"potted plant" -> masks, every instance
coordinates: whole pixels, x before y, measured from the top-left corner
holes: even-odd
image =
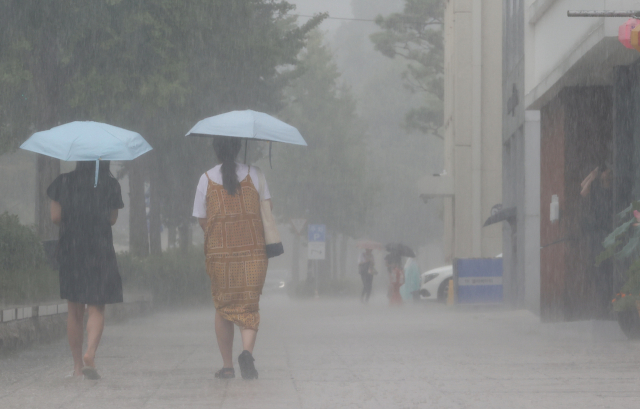
[[[640,338],[640,217],[640,201],[634,201],[631,205],[618,214],[618,224],[614,231],[606,237],[603,243],[605,250],[598,256],[596,261],[597,265],[612,257],[629,265],[625,273],[625,283],[612,301],[612,307],[615,312],[621,328],[626,335],[631,338]]]

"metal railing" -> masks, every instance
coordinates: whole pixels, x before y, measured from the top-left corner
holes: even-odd
[[[568,11],[567,14],[568,17],[629,17],[633,18],[640,19],[640,10],[616,11],[607,11],[587,10],[583,10],[579,11],[575,10],[573,11]]]

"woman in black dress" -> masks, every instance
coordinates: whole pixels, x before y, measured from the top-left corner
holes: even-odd
[[[47,194],[51,200],[51,217],[53,222],[60,226],[57,259],[59,266],[60,296],[68,301],[68,318],[67,327],[68,339],[74,362],[74,375],[79,376],[83,374],[90,379],[98,379],[99,376],[95,368],[95,355],[104,327],[104,304],[120,303],[123,299],[121,278],[119,274],[113,242],[111,226],[117,221],[118,209],[124,208],[119,182],[110,174],[108,161],[100,161],[98,183],[95,188],[95,162],[77,162],[75,171],[58,176],[47,189]],[[88,348],[82,356],[83,338],[83,324],[85,305],[88,313],[87,330]]]

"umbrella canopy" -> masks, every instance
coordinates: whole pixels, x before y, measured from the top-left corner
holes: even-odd
[[[390,243],[385,246],[386,251],[404,257],[409,257],[414,258],[415,254],[413,250],[409,247],[401,243]]]
[[[361,249],[382,250],[384,249],[384,247],[381,243],[371,240],[361,240],[356,243],[357,247]]]
[[[131,160],[153,149],[140,134],[107,124],[89,121],[77,121],[55,127],[47,131],[36,132],[19,147],[23,149],[67,161],[119,160]]]
[[[222,136],[261,140],[272,142],[280,142],[298,145],[307,146],[306,142],[296,128],[267,114],[250,110],[234,111],[207,118],[199,121],[185,136]]]
[[[140,134],[107,124],[89,121],[77,121],[55,127],[47,131],[36,132],[19,147],[26,150],[67,161],[96,161],[96,185],[98,174],[98,160],[131,160],[153,149]]]

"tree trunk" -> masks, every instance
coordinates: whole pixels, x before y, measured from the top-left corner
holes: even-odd
[[[337,260],[338,260],[337,248],[338,232],[332,232],[330,246],[331,244],[331,276],[332,280],[338,279],[338,264]]]
[[[33,83],[36,99],[36,126],[38,131],[47,130],[57,125],[59,120],[58,109],[60,101],[60,83],[57,54],[55,44],[55,38],[44,29],[41,33],[42,53],[33,53],[30,63],[30,69],[33,74]],[[38,232],[42,240],[58,239],[58,228],[51,222],[50,213],[50,200],[46,194],[46,189],[50,184],[60,173],[60,163],[58,159],[38,154],[36,168],[36,221]]]
[[[341,235],[341,239],[340,261],[339,260],[340,268],[340,277],[345,279],[347,274],[347,266],[348,244],[348,237],[344,235]]]
[[[175,248],[177,245],[177,231],[176,227],[172,226],[168,226],[167,228],[168,232],[167,231],[168,240],[167,247],[170,248]]]
[[[292,254],[292,281],[295,283],[299,282],[300,268],[300,235],[296,232],[294,235],[294,240]]]
[[[149,253],[148,228],[147,228],[144,179],[142,159],[139,158],[128,163],[129,173],[130,202],[129,235],[129,247],[132,254],[138,257],[146,257]]]
[[[46,194],[46,189],[60,173],[60,160],[38,154],[37,156],[36,173],[36,213],[35,217],[37,226],[37,230],[41,240],[53,240],[58,238],[58,227],[52,223],[50,213],[50,200]]]
[[[181,224],[178,228],[179,236],[179,241],[180,249],[183,254],[186,254],[192,242],[192,236],[191,231],[190,224],[185,222]]]
[[[325,258],[322,262],[324,272],[324,276],[327,281],[331,280],[333,274],[332,269],[332,259],[333,255],[332,248],[332,241],[331,232],[327,229],[325,236]]]
[[[160,199],[159,190],[159,169],[158,156],[152,151],[147,159],[149,162],[150,199],[149,197],[149,243],[150,253],[154,255],[162,254],[161,233],[162,226],[161,219]]]

